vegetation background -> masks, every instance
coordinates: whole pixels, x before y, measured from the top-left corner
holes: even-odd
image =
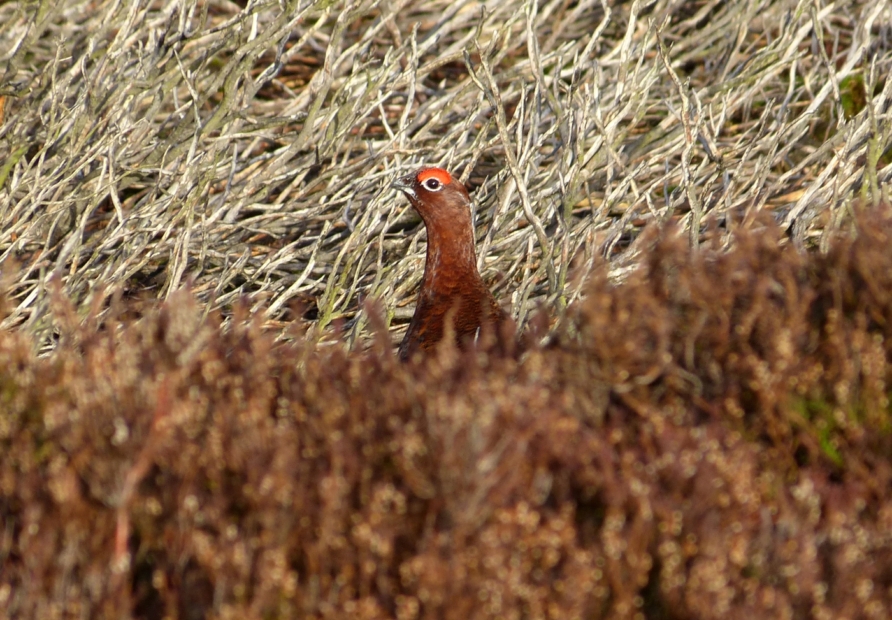
[[[761,1],[493,2],[39,1],[0,4],[0,259],[5,291],[0,337],[0,513],[0,606],[11,617],[586,617],[886,617],[892,607],[892,473],[888,388],[892,316],[889,202],[892,6],[885,2]],[[481,271],[512,315],[541,342],[518,360],[444,350],[425,367],[396,366],[390,347],[409,319],[424,257],[423,226],[388,181],[424,163],[447,167],[468,183],[474,197]],[[649,224],[672,226],[662,235],[639,234]]]

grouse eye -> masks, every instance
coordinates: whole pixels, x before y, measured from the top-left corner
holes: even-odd
[[[429,178],[423,182],[423,186],[427,189],[431,191],[439,191],[442,187],[442,183],[435,178]]]

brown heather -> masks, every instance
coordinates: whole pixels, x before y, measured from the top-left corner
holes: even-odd
[[[54,618],[886,618],[892,605],[892,435],[888,383],[892,369],[892,219],[875,210],[857,220],[857,237],[837,235],[826,255],[800,252],[770,223],[736,234],[728,251],[707,243],[695,252],[673,228],[643,239],[642,267],[617,286],[596,275],[548,342],[512,360],[442,346],[425,365],[400,365],[382,328],[366,352],[275,340],[241,309],[225,329],[183,293],[137,322],[122,321],[115,301],[103,321],[78,315],[58,292],[50,309],[60,337],[53,353],[37,358],[30,338],[13,331],[0,332],[0,513],[0,602],[7,618]]]

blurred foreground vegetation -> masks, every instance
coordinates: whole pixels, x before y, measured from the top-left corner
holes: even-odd
[[[677,229],[648,237],[641,268],[614,286],[603,269],[544,343],[511,358],[444,346],[428,361],[411,366],[397,362],[382,317],[369,350],[350,353],[343,344],[318,347],[299,335],[284,344],[241,308],[226,328],[217,314],[205,319],[193,296],[183,293],[137,322],[117,319],[125,304],[116,300],[100,322],[96,312],[83,319],[60,292],[50,306],[60,336],[54,353],[38,358],[26,334],[0,331],[0,444],[0,509],[5,530],[0,546],[0,595],[9,617],[430,618],[728,618],[885,618],[892,603],[892,427],[889,398],[892,340],[892,212],[861,217],[857,234],[834,237],[826,255],[798,251],[772,222],[738,235],[729,251],[710,241],[695,252]]]

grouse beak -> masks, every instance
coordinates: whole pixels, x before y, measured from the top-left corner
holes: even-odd
[[[415,180],[413,175],[408,175],[406,176],[397,178],[391,183],[391,187],[402,192],[411,198],[417,198],[414,188],[414,182]]]

